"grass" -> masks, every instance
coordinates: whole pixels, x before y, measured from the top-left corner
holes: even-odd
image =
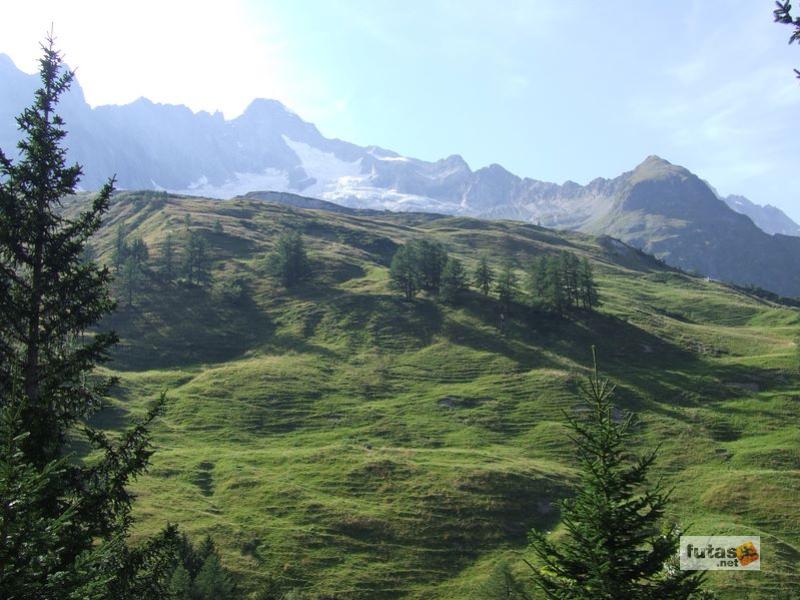
[[[301,589],[310,598],[474,598],[501,559],[524,579],[525,534],[533,527],[552,529],[558,525],[557,501],[571,493],[575,465],[562,414],[579,409],[578,386],[589,365],[591,344],[599,346],[602,371],[618,384],[617,403],[640,416],[638,451],[662,444],[657,470],[675,489],[670,518],[697,533],[750,533],[762,536],[764,561],[761,573],[712,573],[708,583],[724,597],[790,597],[800,585],[800,477],[796,332],[800,323],[799,312],[760,300],[724,286],[666,269],[642,253],[585,235],[552,231],[524,224],[421,215],[350,216],[249,201],[220,202],[147,193],[120,194],[96,243],[100,255],[108,259],[116,225],[122,222],[148,243],[154,256],[169,229],[179,241],[186,216],[210,244],[216,282],[244,278],[248,297],[232,303],[217,292],[163,283],[156,275],[131,307],[124,306],[104,324],[119,331],[123,342],[110,366],[122,379],[111,406],[95,418],[109,429],[119,427],[165,389],[171,402],[155,433],[152,469],[135,484],[137,533],[151,533],[171,520],[193,535],[213,534],[225,561],[252,593],[274,579],[285,589]],[[598,313],[559,320],[517,306],[504,336],[498,334],[495,301],[470,293],[459,307],[447,307],[426,296],[407,304],[389,291],[386,268],[397,245],[422,235],[439,239],[472,270],[482,252],[496,264],[510,256],[521,270],[535,254],[568,249],[593,261],[604,303]],[[277,236],[288,227],[303,232],[318,276],[290,294],[263,276],[260,264]],[[212,232],[218,219],[224,233]]]

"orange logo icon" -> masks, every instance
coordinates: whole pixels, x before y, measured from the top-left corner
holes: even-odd
[[[755,546],[753,543],[749,541],[736,547],[736,555],[741,565],[742,566],[746,566],[751,563],[759,560],[759,555]]]

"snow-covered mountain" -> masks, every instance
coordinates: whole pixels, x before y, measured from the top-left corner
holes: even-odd
[[[69,158],[84,165],[83,188],[96,190],[110,174],[116,174],[120,189],[159,189],[208,197],[229,198],[257,191],[286,192],[330,201],[350,208],[429,212],[530,221],[551,227],[612,234],[679,266],[740,283],[753,283],[785,294],[800,295],[800,236],[800,228],[775,208],[757,206],[738,196],[720,200],[712,188],[685,169],[651,156],[635,169],[612,179],[598,178],[583,186],[570,181],[560,185],[517,176],[496,164],[473,171],[458,154],[433,162],[418,160],[375,146],[363,147],[323,136],[318,129],[275,100],[254,100],[241,116],[227,121],[221,113],[193,112],[184,106],[157,104],[143,98],[129,104],[90,108],[77,81],[58,107],[67,124]],[[7,56],[0,54],[0,147],[10,156],[18,138],[14,118],[31,100],[39,78],[19,71]],[[742,247],[743,239],[751,241],[751,248]],[[777,264],[786,272],[774,271]]]

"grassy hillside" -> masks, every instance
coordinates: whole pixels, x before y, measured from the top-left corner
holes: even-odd
[[[531,527],[558,528],[555,501],[570,493],[575,463],[562,415],[579,407],[576,391],[590,361],[590,344],[598,345],[602,370],[618,384],[618,408],[639,414],[642,448],[663,444],[657,470],[675,487],[672,518],[698,533],[762,535],[764,562],[761,573],[714,573],[708,581],[727,598],[788,598],[800,584],[800,451],[797,335],[799,312],[749,297],[721,285],[666,270],[646,256],[612,240],[546,230],[531,225],[412,214],[358,216],[292,208],[250,200],[216,201],[128,193],[118,196],[96,247],[102,259],[109,260],[116,225],[123,223],[148,243],[154,256],[169,229],[179,241],[187,213],[194,229],[206,238],[214,259],[214,288],[186,288],[151,277],[147,292],[108,321],[124,339],[111,366],[122,377],[112,405],[96,418],[113,429],[166,389],[171,403],[154,436],[157,449],[150,472],[136,484],[139,532],[151,532],[171,520],[193,535],[213,534],[222,551],[225,564],[243,577],[248,590],[257,590],[273,578],[285,589],[299,588],[311,598],[480,598],[482,587],[503,558],[522,576],[526,533]],[[421,236],[439,239],[472,269],[481,251],[497,262],[511,256],[521,266],[540,253],[567,249],[593,260],[604,304],[598,313],[559,320],[518,307],[501,337],[494,302],[472,294],[456,309],[423,297],[407,304],[388,289],[388,264],[397,245]],[[303,232],[318,276],[289,294],[263,275],[263,257],[287,227]],[[232,299],[223,290],[235,278],[245,281],[246,296]]]

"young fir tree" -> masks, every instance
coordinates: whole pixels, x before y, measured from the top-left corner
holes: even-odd
[[[442,273],[441,288],[440,294],[444,302],[453,303],[458,301],[460,297],[468,287],[466,272],[461,262],[454,258],[449,258]]]
[[[60,210],[62,198],[74,193],[82,171],[78,165],[67,166],[63,122],[54,110],[61,95],[67,90],[74,75],[63,68],[61,56],[48,38],[40,64],[41,87],[35,92],[35,102],[18,117],[20,159],[13,161],[0,151],[0,406],[5,424],[0,462],[0,558],[0,590],[23,590],[11,597],[72,598],[162,598],[166,573],[175,533],[173,527],[138,548],[129,548],[125,541],[131,521],[128,482],[145,469],[150,455],[148,426],[161,410],[163,399],[143,419],[113,442],[84,420],[99,408],[112,381],[95,374],[95,366],[106,360],[108,350],[117,338],[111,333],[84,334],[114,307],[109,292],[110,272],[82,259],[85,244],[101,225],[113,188],[113,179],[102,188],[84,212],[69,218]],[[82,433],[97,456],[89,463],[77,459],[61,462],[69,449],[68,436]],[[24,536],[6,535],[24,530]],[[37,590],[30,596],[24,590]]]
[[[526,583],[522,580],[515,577],[507,561],[500,561],[494,568],[487,579],[480,586],[475,597],[484,600],[531,600]]]
[[[477,267],[474,274],[474,285],[482,292],[484,296],[488,296],[494,280],[494,274],[485,256],[481,256]]]
[[[541,563],[541,568],[532,568],[536,585],[548,599],[592,600],[601,599],[652,600],[688,599],[699,591],[703,579],[695,571],[679,571],[674,563],[679,543],[679,532],[675,527],[665,528],[662,523],[670,494],[660,483],[648,484],[648,474],[657,456],[657,449],[642,456],[631,455],[630,448],[634,432],[632,414],[620,422],[615,421],[612,409],[613,387],[599,376],[595,357],[595,371],[582,391],[589,408],[587,420],[567,415],[579,464],[580,480],[576,495],[563,503],[561,520],[566,531],[565,539],[557,544],[550,541],[543,532],[534,530],[531,535],[531,547]]]
[[[217,598],[234,598],[239,597],[235,581],[231,573],[223,567],[219,559],[219,554],[211,537],[207,536],[196,548],[184,533],[178,543],[177,560],[170,577],[169,591],[172,598],[180,600],[217,600]]]
[[[311,274],[311,266],[307,254],[302,236],[297,232],[289,232],[280,236],[272,253],[267,256],[266,264],[268,273],[280,282],[285,288],[292,288],[302,281],[309,278]]]
[[[402,293],[407,301],[413,300],[420,288],[420,276],[412,248],[407,245],[403,245],[396,251],[391,263],[390,270],[390,283],[392,288]]]

